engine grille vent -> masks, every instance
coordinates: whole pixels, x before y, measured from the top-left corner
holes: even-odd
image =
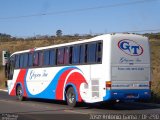
[[[93,80],[91,81],[92,89],[92,97],[99,97],[99,80]]]

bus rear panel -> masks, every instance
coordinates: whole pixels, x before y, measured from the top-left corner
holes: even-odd
[[[149,43],[147,38],[142,36],[129,34],[127,35],[123,35],[115,34],[111,39],[111,86],[107,91],[106,96],[110,95],[104,99],[109,100],[119,100],[123,101],[128,100],[145,100],[150,98],[151,97],[150,84],[150,54]]]

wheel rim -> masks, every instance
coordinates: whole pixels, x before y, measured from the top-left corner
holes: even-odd
[[[69,103],[73,103],[75,99],[75,97],[73,93],[71,93],[68,95],[68,99]]]
[[[19,89],[17,94],[19,98],[21,98],[23,93],[22,94],[22,90],[20,89]]]

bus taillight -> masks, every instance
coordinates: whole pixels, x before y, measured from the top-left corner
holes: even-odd
[[[111,83],[112,85],[111,81],[107,81],[106,84],[106,88],[108,88],[106,89],[111,88]]]

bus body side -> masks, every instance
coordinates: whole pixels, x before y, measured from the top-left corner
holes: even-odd
[[[148,38],[138,35],[129,34],[123,35],[117,34],[112,36],[111,41],[111,65],[110,63],[111,71],[111,80],[111,86],[107,89],[106,94],[106,98],[103,100],[118,100],[122,101],[131,100],[145,100],[150,99],[151,95],[150,84],[150,51]]]
[[[106,74],[104,71],[105,66],[103,66],[102,62],[103,60],[100,60],[100,62],[91,62],[92,63],[62,65],[42,66],[31,66],[24,67],[25,62],[27,57],[29,62],[35,60],[30,60],[30,58],[25,56],[27,52],[28,56],[35,53],[38,51],[44,51],[48,50],[48,48],[44,48],[44,49],[39,48],[34,51],[26,50],[28,51],[21,51],[17,53],[15,53],[11,56],[15,61],[15,66],[20,66],[20,67],[13,69],[13,77],[8,80],[8,89],[9,95],[14,96],[18,95],[16,94],[18,93],[22,93],[22,96],[28,98],[40,98],[49,99],[62,100],[66,100],[66,94],[67,90],[71,87],[73,88],[76,95],[76,98],[75,98],[77,102],[81,102],[83,101],[89,103],[93,103],[103,101],[103,97],[105,96],[105,81],[102,77]],[[102,44],[103,47],[103,38],[99,36],[99,39],[94,38],[89,40],[85,42],[82,41],[80,44],[84,45],[85,44],[97,44],[97,45]],[[54,49],[58,50],[59,48],[64,47],[65,48],[69,46],[73,47],[79,44],[76,43],[74,44],[68,44],[64,46],[64,45],[49,48],[50,50]],[[100,55],[100,58],[103,59],[103,57],[101,58],[102,53],[98,53],[96,52],[92,54],[99,55]],[[19,86],[23,90],[17,91]],[[101,48],[96,48],[96,50],[99,49],[103,49]],[[32,56],[33,59],[36,56]],[[31,63],[27,63],[28,65]],[[95,50],[94,47],[93,50]],[[97,61],[97,57],[96,60]]]

